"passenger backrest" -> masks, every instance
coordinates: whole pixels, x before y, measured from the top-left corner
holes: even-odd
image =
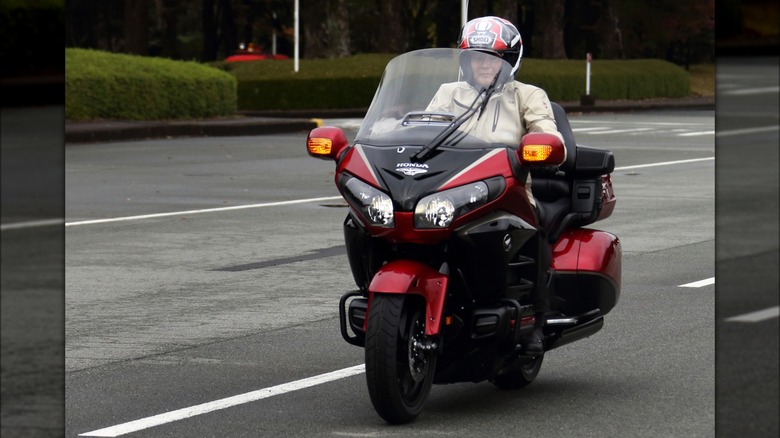
[[[564,110],[560,105],[554,102],[551,102],[552,108],[558,131],[562,134],[567,152],[567,157],[565,162],[559,167],[562,171],[566,172],[574,169],[576,161],[577,149],[572,130]]]

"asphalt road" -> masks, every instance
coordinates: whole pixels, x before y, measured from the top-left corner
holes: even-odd
[[[779,228],[780,156],[778,124],[780,113],[778,57],[769,58],[741,58],[721,59],[717,66],[717,163],[716,172],[718,176],[716,221],[717,277],[724,280],[717,287],[717,415],[719,436],[748,436],[775,437],[780,435],[778,419],[779,402],[778,379],[778,314],[780,250]],[[763,319],[761,312],[767,312],[775,316]],[[753,314],[753,320],[738,317]]]
[[[136,436],[660,436],[713,436],[715,429],[715,286],[710,280],[697,287],[680,286],[715,277],[715,118],[712,110],[576,116],[571,119],[578,142],[614,150],[618,168],[613,175],[618,204],[612,217],[596,225],[620,236],[624,252],[623,295],[599,334],[549,353],[537,381],[521,392],[500,391],[488,383],[435,386],[428,406],[414,424],[389,428],[372,410],[361,371],[362,350],[343,343],[338,332],[337,301],[343,291],[354,287],[342,246],[341,223],[346,211],[333,185],[333,164],[304,156],[305,133],[257,137],[205,138],[69,146],[66,150],[65,436],[89,433],[105,436],[137,430]],[[336,371],[324,384],[307,379]],[[230,397],[233,404],[222,409],[212,402]]]

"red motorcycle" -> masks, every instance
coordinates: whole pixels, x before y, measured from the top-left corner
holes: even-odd
[[[335,183],[350,207],[343,225],[349,263],[358,289],[344,294],[339,303],[342,336],[348,343],[365,348],[366,377],[371,400],[378,414],[391,424],[411,421],[421,412],[433,384],[488,380],[502,388],[521,388],[531,383],[539,372],[544,355],[525,355],[519,340],[535,326],[531,293],[539,279],[540,239],[547,238],[553,245],[554,297],[545,318],[543,345],[545,352],[591,335],[602,329],[604,316],[615,306],[620,293],[621,247],[616,235],[583,227],[611,215],[615,202],[610,175],[615,165],[611,151],[576,144],[563,108],[553,103],[557,125],[565,141],[544,133],[526,134],[519,145],[489,143],[459,128],[491,97],[491,89],[483,89],[470,107],[462,109],[460,115],[424,111],[440,84],[460,80],[458,49],[424,49],[395,57],[388,65],[365,118],[351,146],[340,127],[320,127],[312,130],[306,142],[309,155],[336,161]],[[531,205],[524,186],[529,171],[537,209]]]

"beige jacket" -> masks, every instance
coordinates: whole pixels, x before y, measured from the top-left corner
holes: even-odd
[[[563,141],[563,137],[558,131],[549,99],[545,91],[538,87],[513,80],[491,96],[483,114],[475,114],[458,129],[490,142],[518,146],[523,135],[528,132],[544,132],[556,135]],[[425,111],[427,112],[446,112],[453,113],[457,116],[463,113],[474,100],[478,92],[466,82],[442,84]],[[531,192],[530,173],[525,185],[531,204],[536,204]]]

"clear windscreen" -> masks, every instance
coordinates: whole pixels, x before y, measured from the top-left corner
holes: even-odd
[[[443,131],[454,120],[464,115],[472,103],[475,109],[481,102],[478,93],[486,87],[473,80],[468,83],[464,80],[460,57],[462,51],[455,49],[438,48],[418,50],[398,56],[388,63],[369,109],[355,138],[355,142],[380,146],[411,145],[425,145]],[[434,110],[429,107],[443,84],[455,84],[472,91],[474,98],[447,108]],[[507,73],[512,68],[501,59],[502,80],[507,80]],[[484,143],[477,139],[470,139],[470,143]]]

